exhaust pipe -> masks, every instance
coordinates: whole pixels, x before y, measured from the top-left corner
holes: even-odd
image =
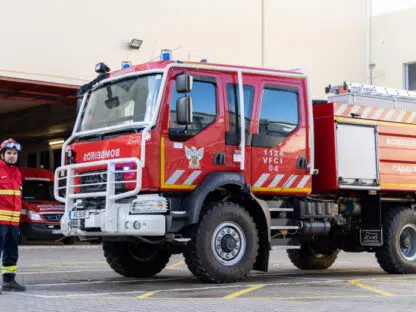
[[[329,234],[329,233],[331,229],[331,225],[329,221],[325,220],[318,220],[320,221],[314,220],[316,221],[299,221],[298,223],[300,228],[299,232],[303,235],[308,236],[323,236]]]

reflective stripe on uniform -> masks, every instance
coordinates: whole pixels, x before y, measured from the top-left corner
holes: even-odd
[[[1,268],[1,272],[2,274],[13,273],[11,274],[16,274],[17,270],[17,266],[2,266]]]
[[[21,195],[21,191],[19,190],[0,190],[0,195],[19,195],[19,196]]]
[[[0,214],[0,221],[14,222],[18,222],[20,221],[20,217],[14,217],[8,216],[10,217],[1,216]]]
[[[0,221],[15,222],[19,222],[20,220],[20,211],[16,211],[2,210],[0,208]]]
[[[20,211],[16,211],[4,210],[0,209],[0,215],[13,216],[18,216],[20,215]]]

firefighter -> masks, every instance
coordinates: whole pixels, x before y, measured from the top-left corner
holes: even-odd
[[[21,145],[12,139],[9,139],[2,142],[0,146],[0,154],[1,158],[0,163],[0,258],[2,255],[2,264],[1,269],[3,276],[3,280],[2,291],[24,291],[26,288],[15,281],[15,277],[17,270],[18,250],[20,213],[21,209],[21,191],[22,179],[21,174],[17,167],[18,156],[21,151]]]

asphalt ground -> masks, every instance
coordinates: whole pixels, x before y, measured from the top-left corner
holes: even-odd
[[[323,271],[302,271],[295,268],[288,259],[285,251],[273,251],[270,258],[270,270],[266,273],[254,271],[250,274],[246,281],[233,284],[205,284],[196,279],[189,271],[180,255],[172,256],[170,263],[159,275],[150,279],[125,278],[112,271],[104,259],[101,245],[75,245],[71,246],[51,245],[31,245],[20,247],[19,271],[17,280],[28,287],[25,293],[4,292],[0,297],[0,311],[149,311],[263,311],[399,311],[414,311],[416,307],[416,275],[389,275],[380,269],[372,253],[340,253],[336,262],[330,269]]]

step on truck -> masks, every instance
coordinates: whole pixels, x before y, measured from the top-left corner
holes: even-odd
[[[276,249],[287,250],[289,261],[302,270],[326,269],[334,263],[339,252],[373,252],[381,267],[388,273],[416,273],[416,96],[414,92],[347,83],[327,86],[327,100],[311,101],[309,76],[300,72],[164,60],[124,68],[113,72],[102,62],[96,65],[97,79],[79,88],[80,106],[73,132],[63,145],[62,164],[55,172],[55,198],[66,204],[61,226],[64,235],[102,239],[105,258],[113,270],[122,275],[132,277],[150,277],[163,270],[172,254],[182,253],[189,269],[200,281],[221,283],[243,280],[251,270],[268,271],[270,250]]]

